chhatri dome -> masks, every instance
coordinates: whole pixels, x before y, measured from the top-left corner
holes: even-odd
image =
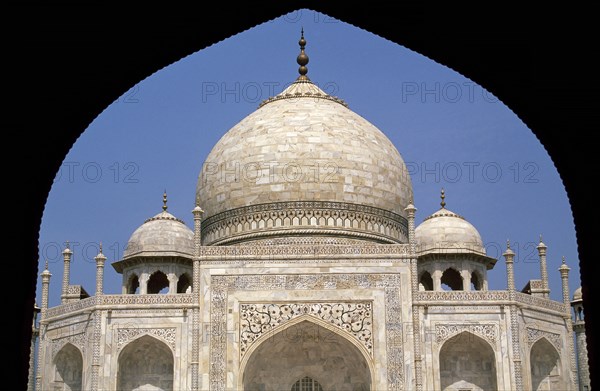
[[[476,228],[463,217],[447,209],[446,210],[445,191],[442,189],[441,198],[440,209],[426,218],[415,230],[415,238],[419,246],[419,251],[426,251],[444,248],[454,248],[458,247],[485,255],[485,250],[482,239]]]
[[[324,92],[307,77],[308,56],[304,52],[306,42],[303,35],[299,42],[301,52],[297,59],[300,74],[296,81],[281,93],[262,102],[258,109],[229,130],[213,148],[207,157],[197,184],[196,202],[205,212],[202,228],[202,245],[238,244],[259,241],[269,243],[290,243],[303,234],[302,242],[348,243],[357,240],[381,243],[407,243],[407,221],[404,209],[413,195],[410,177],[401,155],[389,139],[375,126],[348,108],[345,102]]]
[[[582,288],[580,285],[574,292],[573,295],[573,301],[579,301],[583,299]]]
[[[193,238],[193,232],[187,227],[183,221],[170,214],[167,210],[167,198],[165,193],[163,196],[163,210],[158,214],[148,219],[138,228],[134,231],[129,240],[123,254],[123,260],[139,257],[158,256],[167,257],[181,257],[192,258],[194,249]]]

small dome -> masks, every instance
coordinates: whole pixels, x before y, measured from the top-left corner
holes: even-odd
[[[580,285],[574,292],[573,297],[573,301],[583,300],[582,299],[582,288]]]
[[[457,249],[470,250],[485,255],[485,249],[480,235],[476,228],[461,216],[443,207],[423,221],[415,230],[415,236],[420,251],[429,251],[437,249]]]
[[[162,212],[146,220],[131,236],[123,255],[124,260],[139,256],[179,256],[189,258],[193,256],[194,250],[194,233],[184,224],[186,223],[164,210]]]

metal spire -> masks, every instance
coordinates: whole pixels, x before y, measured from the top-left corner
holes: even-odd
[[[163,211],[167,211],[168,206],[167,205],[167,194],[165,189],[163,196],[163,205],[162,207]]]
[[[441,192],[441,201],[440,206],[441,204],[442,209],[444,209],[446,205],[445,198],[445,191],[442,187]]]
[[[300,53],[297,58],[297,62],[300,66],[298,70],[300,75],[297,80],[302,80],[306,81],[310,80],[306,75],[308,71],[306,65],[308,64],[309,60],[308,56],[306,55],[304,50],[306,43],[303,32],[303,27],[301,30],[301,37],[299,41],[300,49]]]

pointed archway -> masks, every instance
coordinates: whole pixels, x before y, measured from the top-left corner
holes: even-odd
[[[459,390],[471,390],[476,391],[497,389],[497,381],[495,353],[490,344],[481,338],[469,332],[465,331],[447,340],[441,348],[439,353],[440,377],[440,386],[442,391]]]
[[[151,336],[145,335],[129,343],[121,352],[118,357],[117,390],[122,391],[132,391],[151,390],[172,391],[173,387],[174,361],[172,351],[166,344]]]
[[[535,342],[531,348],[530,355],[530,364],[532,387],[531,389],[535,391],[562,390],[567,388],[562,378],[560,368],[560,357],[554,346],[545,338],[541,338]]]
[[[304,319],[288,327],[282,328],[279,332],[265,336],[263,341],[253,350],[248,352],[249,356],[243,369],[243,390],[248,391],[260,390],[269,391],[294,390],[303,385],[312,385],[310,391],[337,389],[346,389],[356,391],[369,391],[371,387],[371,373],[369,365],[360,349],[339,333],[324,327],[311,320]]]
[[[68,342],[57,354],[54,360],[54,365],[55,371],[52,383],[52,390],[69,391],[80,391],[82,387],[83,359],[80,350]]]

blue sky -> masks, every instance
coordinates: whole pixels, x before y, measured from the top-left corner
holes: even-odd
[[[542,145],[519,118],[490,92],[456,72],[406,48],[315,11],[300,10],[258,26],[184,58],[144,79],[120,96],[91,123],[66,156],[47,200],[40,231],[40,262],[48,261],[51,273],[50,306],[59,305],[62,274],[62,247],[68,239],[74,252],[70,284],[81,284],[92,295],[95,287],[95,257],[101,240],[108,260],[105,275],[105,293],[120,293],[121,278],[109,264],[119,259],[131,233],[148,218],[161,211],[163,190],[168,191],[169,211],[191,226],[196,182],[206,155],[223,134],[259,106],[260,101],[278,93],[297,77],[298,34],[303,26],[310,60],[308,76],[325,91],[346,100],[350,108],[387,134],[404,158],[412,178],[418,223],[439,208],[439,189],[445,188],[447,208],[465,217],[479,230],[490,256],[501,259],[488,274],[490,289],[505,289],[506,281],[502,252],[509,238],[516,253],[516,283],[519,290],[530,278],[540,278],[536,246],[541,233],[548,248],[548,266],[552,299],[561,300],[559,268],[563,254],[571,268],[571,293],[580,283],[574,224],[566,192],[555,167]]]

